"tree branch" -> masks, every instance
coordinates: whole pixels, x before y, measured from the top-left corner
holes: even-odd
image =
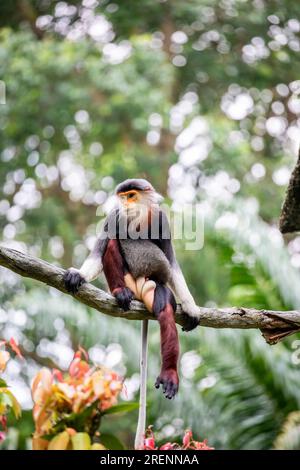
[[[13,271],[24,277],[35,279],[55,288],[66,294],[71,295],[77,300],[107,315],[132,320],[139,320],[148,319],[155,320],[155,316],[147,311],[142,303],[135,301],[132,302],[130,311],[125,312],[117,306],[115,299],[109,294],[99,289],[88,283],[80,287],[79,292],[75,295],[68,293],[65,288],[63,278],[65,270],[55,266],[42,260],[6,247],[0,246],[0,265]],[[255,328],[261,330],[266,341],[270,344],[275,344],[283,338],[300,330],[300,311],[279,311],[261,310],[237,307],[223,308],[210,308],[200,307],[201,317],[200,325],[215,328],[233,328],[246,329]],[[180,305],[178,305],[176,312],[176,322],[181,326],[183,322],[183,317]]]

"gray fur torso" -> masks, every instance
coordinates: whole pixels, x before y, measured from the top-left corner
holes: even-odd
[[[168,260],[160,248],[149,240],[143,240],[119,239],[121,248],[130,272],[135,279],[142,276],[144,277],[148,277],[159,282],[166,283],[168,282],[171,276],[171,268]]]

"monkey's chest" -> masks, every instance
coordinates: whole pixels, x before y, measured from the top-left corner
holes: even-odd
[[[170,264],[164,253],[155,244],[148,240],[133,240],[127,239],[125,240],[120,240],[121,249],[122,251],[130,272],[135,279],[142,276],[144,277],[148,277],[159,282],[165,283],[169,281],[171,274]]]

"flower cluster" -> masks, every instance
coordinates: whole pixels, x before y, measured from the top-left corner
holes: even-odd
[[[208,446],[206,438],[203,442],[193,440],[192,430],[187,430],[184,435],[183,439],[182,444],[168,442],[159,447],[156,446],[155,441],[154,435],[151,427],[148,427],[145,434],[143,450],[214,450],[214,448]]]
[[[68,371],[65,375],[57,369],[51,370],[44,368],[37,374],[32,383],[32,397],[34,402],[33,415],[35,426],[35,431],[33,439],[33,449],[47,449],[91,448],[90,436],[96,435],[103,412],[116,404],[118,395],[122,388],[122,382],[116,373],[105,368],[89,366],[87,353],[81,348],[75,354]]]
[[[9,389],[5,381],[0,377],[0,442],[4,440],[6,436],[7,428],[7,415],[12,408],[14,414],[16,418],[19,418],[21,414],[21,409],[19,404],[15,397]],[[17,354],[18,357],[23,358],[17,344],[12,337],[9,341],[0,341],[0,373],[4,372],[7,364],[10,358],[10,352],[6,349],[8,348]]]

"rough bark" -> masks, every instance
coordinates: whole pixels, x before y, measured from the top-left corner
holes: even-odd
[[[77,300],[95,309],[104,314],[130,320],[141,320],[146,319],[155,320],[154,316],[146,310],[143,304],[137,301],[132,302],[130,311],[125,312],[117,306],[115,299],[109,294],[88,283],[81,286],[77,295],[72,295],[66,291],[63,280],[65,270],[34,257],[6,247],[0,246],[0,265],[13,271],[24,277],[35,279],[55,288],[66,294],[71,295]],[[209,308],[201,307],[201,326],[216,328],[260,329],[266,341],[270,344],[275,344],[283,338],[300,330],[300,311],[276,311],[252,309],[241,307],[219,308]],[[183,322],[182,307],[178,304],[176,312],[176,322],[181,326]]]
[[[279,224],[280,231],[284,234],[293,232],[300,231],[300,151],[298,160],[294,169],[291,176],[288,187],[285,200],[282,209]]]

